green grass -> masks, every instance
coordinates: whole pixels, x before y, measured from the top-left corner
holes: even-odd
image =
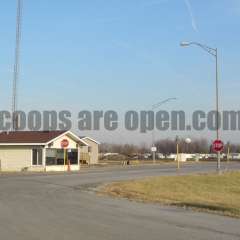
[[[148,178],[141,180],[129,181],[114,183],[106,186],[101,192],[114,196],[127,198],[133,200],[158,203],[192,208],[198,210],[212,212],[234,217],[240,217],[240,172],[231,172],[220,175],[214,174],[191,175],[185,176],[168,176]]]

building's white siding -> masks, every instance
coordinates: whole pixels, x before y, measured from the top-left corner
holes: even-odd
[[[68,167],[67,165],[63,166],[64,165],[59,166],[53,165],[55,166],[46,166],[46,168],[45,168],[47,172],[55,172],[68,171]],[[70,171],[76,171],[80,170],[80,165],[71,165],[70,167]]]
[[[76,141],[75,141],[71,138],[66,135],[63,136],[57,139],[51,144],[50,143],[50,148],[61,149],[61,144],[62,140],[66,139],[67,141],[68,139],[69,145],[67,148],[68,149],[76,149],[78,148],[77,143]]]
[[[0,158],[1,170],[4,171],[20,171],[27,167],[31,167],[32,161],[32,148],[27,146],[0,146]]]
[[[83,140],[89,145],[90,149],[89,153],[90,157],[90,164],[98,164],[99,162],[99,144],[98,144],[94,141],[92,141],[92,140],[88,138],[84,138]]]

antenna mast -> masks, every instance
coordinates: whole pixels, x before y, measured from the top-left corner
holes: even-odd
[[[13,80],[12,99],[12,130],[15,131],[17,130],[18,126],[18,117],[15,113],[17,110],[17,106],[18,88],[19,72],[20,52],[21,33],[22,23],[22,9],[23,5],[22,0],[17,0],[17,9],[16,28],[16,37],[15,56],[14,71]]]

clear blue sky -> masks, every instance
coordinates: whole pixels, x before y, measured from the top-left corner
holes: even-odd
[[[21,77],[19,87],[19,108],[26,110],[33,109],[68,109],[76,112],[83,109],[114,109],[121,111],[132,109],[145,109],[157,102],[170,97],[178,97],[177,101],[165,108],[170,109],[182,109],[189,113],[196,109],[214,109],[214,60],[200,49],[195,47],[184,49],[179,47],[179,42],[183,40],[198,41],[220,49],[221,108],[239,110],[240,100],[240,83],[239,79],[240,61],[240,0],[105,0],[92,0],[88,1],[74,0],[68,1],[58,0],[50,0],[32,1],[24,0],[23,31],[21,53]],[[16,0],[0,2],[0,47],[1,51],[0,64],[0,108],[9,109],[11,105],[11,94],[12,74],[15,38],[15,28]]]

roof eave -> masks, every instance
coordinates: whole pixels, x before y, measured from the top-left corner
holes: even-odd
[[[99,145],[101,144],[101,143],[89,137],[84,137],[81,139],[88,139],[93,142],[94,142]]]
[[[43,143],[0,143],[0,146],[44,146],[47,144]]]

